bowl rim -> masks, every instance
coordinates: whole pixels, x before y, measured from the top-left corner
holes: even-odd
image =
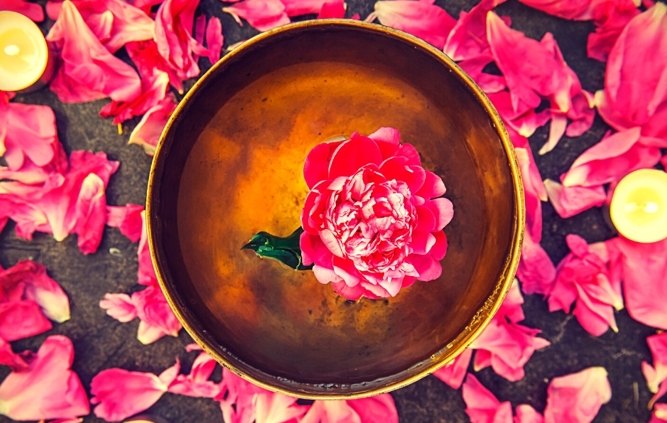
[[[157,143],[149,174],[146,202],[145,222],[151,259],[159,285],[170,307],[185,330],[202,349],[224,367],[245,380],[270,391],[309,400],[344,400],[365,398],[390,392],[414,383],[450,363],[458,356],[482,333],[501,306],[514,280],[520,259],[525,227],[525,205],[522,178],[516,154],[508,132],[497,110],[476,82],[441,50],[410,34],[382,25],[347,19],[320,19],[292,23],[269,30],[252,37],[236,48],[230,51],[201,76],[178,104],[165,126]],[[428,53],[454,73],[478,100],[489,117],[500,139],[508,163],[515,196],[513,220],[514,228],[508,253],[501,273],[493,291],[472,317],[465,329],[447,345],[431,356],[436,359],[412,376],[381,386],[348,394],[306,392],[289,389],[287,384],[280,386],[264,382],[240,370],[226,358],[212,348],[189,322],[183,312],[179,309],[163,276],[157,255],[152,202],[153,191],[159,189],[160,183],[155,176],[161,151],[166,137],[175,121],[200,86],[204,85],[215,73],[242,52],[253,47],[267,38],[280,34],[309,27],[325,29],[329,27],[360,29],[395,38]],[[438,359],[446,350],[448,357]]]

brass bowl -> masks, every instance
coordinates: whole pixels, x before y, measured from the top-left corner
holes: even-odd
[[[453,359],[483,330],[501,304],[513,280],[519,259],[525,215],[520,174],[509,138],[495,109],[475,83],[442,52],[407,34],[376,25],[346,20],[323,20],[291,24],[257,36],[230,53],[202,77],[179,105],[164,131],[153,162],[148,189],[148,237],[160,285],[176,315],[193,338],[221,364],[250,381],[271,390],[305,398],[357,398],[391,391],[420,379]],[[424,167],[442,176],[455,209],[454,219],[445,229],[449,242],[440,280],[416,283],[389,300],[347,302],[328,286],[318,283],[311,271],[295,271],[272,260],[261,260],[251,251],[239,249],[258,231],[286,236],[300,225],[299,215],[308,191],[301,172],[304,160],[311,147],[328,139],[358,131],[365,135],[383,126],[399,128],[403,141],[413,144],[422,155]]]

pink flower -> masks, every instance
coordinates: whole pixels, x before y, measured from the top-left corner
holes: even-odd
[[[62,63],[56,75],[49,86],[56,93],[61,101],[69,103],[84,102],[110,97],[116,101],[128,101],[138,96],[140,92],[140,81],[138,76],[131,66],[112,55],[100,42],[84,21],[76,7],[71,1],[66,0],[63,4],[59,17],[47,36],[47,40],[56,44],[60,52]]]
[[[232,15],[238,24],[242,26],[241,18],[245,19],[251,26],[261,32],[266,31],[291,22],[287,14],[285,5],[279,0],[246,0],[229,7],[224,7],[223,11]]]
[[[142,219],[141,214],[144,210],[144,206],[129,203],[124,206],[107,206],[107,220],[106,224],[111,227],[119,228],[121,233],[133,242],[137,242],[140,240],[142,231]]]
[[[606,122],[619,131],[641,127],[641,136],[659,138],[667,142],[667,90],[663,81],[667,78],[667,6],[657,2],[653,7],[633,18],[623,30],[610,53],[605,74],[605,89],[596,93],[596,103],[600,114]],[[646,57],[655,58],[645,62]]]
[[[630,20],[640,13],[634,0],[613,0],[597,3],[593,10],[593,17],[596,28],[595,33],[589,34],[587,45],[587,51],[588,57],[604,62],[606,61],[610,52],[621,33]]]
[[[87,415],[90,410],[87,396],[76,373],[70,370],[74,357],[74,350],[71,342],[67,337],[60,335],[47,337],[36,354],[29,361],[28,368],[11,372],[4,380],[0,386],[0,413],[16,420],[73,419],[77,417]]]
[[[404,287],[411,285],[415,280],[430,281],[439,278],[442,271],[440,263],[446,252],[447,242],[443,229],[453,217],[452,203],[447,198],[437,198],[445,194],[445,187],[440,177],[422,168],[418,153],[411,144],[400,144],[400,134],[393,128],[382,128],[367,137],[354,133],[349,140],[320,144],[313,148],[306,158],[304,169],[304,177],[311,191],[307,196],[301,218],[303,230],[300,243],[305,265],[314,264],[313,271],[320,283],[332,283],[336,292],[348,299],[393,297]]]
[[[122,0],[104,0],[100,1],[78,0],[71,0],[78,10],[86,24],[99,40],[110,52],[114,53],[129,42],[153,39],[154,27],[154,21],[144,11]],[[48,1],[47,6],[47,13],[52,19],[57,20],[62,6],[62,1]]]
[[[28,184],[39,184],[44,182],[52,172],[66,172],[68,164],[66,156],[57,136],[55,116],[51,108],[47,106],[29,105],[18,103],[9,103],[7,97],[3,96],[0,99],[0,156],[4,156],[7,167],[0,166],[0,179],[8,179],[15,180]]]
[[[116,368],[106,369],[96,375],[91,382],[91,392],[93,396],[89,402],[97,405],[94,410],[94,414],[98,417],[108,421],[120,421],[147,409],[158,401],[178,375],[180,367],[178,360],[175,365],[165,370],[158,376],[151,373],[132,372]]]
[[[431,44],[439,49],[443,49],[449,33],[456,24],[456,20],[448,14],[445,10],[429,1],[397,0],[390,0],[386,1],[378,1],[375,5],[375,11],[369,15],[366,21],[371,22],[377,18],[381,24],[407,32]]]
[[[470,419],[471,423],[513,423],[511,402],[507,401],[500,403],[496,397],[486,388],[471,374],[468,375],[462,389],[463,400],[466,404],[466,413]]]
[[[565,238],[568,246],[572,252],[562,260],[557,269],[557,275],[548,299],[550,312],[561,310],[569,313],[572,304],[577,301],[573,312],[579,322],[586,331],[595,336],[600,336],[609,328],[618,332],[612,307],[618,310],[623,309],[623,302],[620,291],[616,291],[612,285],[605,261],[591,250],[585,240],[576,235],[570,234]]]
[[[388,394],[382,394],[373,397],[355,400],[341,400],[325,401],[319,400],[314,402],[303,417],[299,419],[299,423],[336,423],[340,422],[361,423],[371,423],[375,422],[398,423],[399,421],[397,411],[392,397]]]
[[[28,2],[25,0],[0,0],[0,11],[8,10],[23,14],[32,20],[36,22],[42,22],[44,19],[44,12],[41,5],[33,3]]]
[[[558,215],[563,218],[569,218],[593,207],[600,207],[606,202],[607,196],[602,185],[590,187],[575,186],[569,187],[564,187],[557,182],[547,179],[544,182],[548,197]]]
[[[146,154],[153,156],[157,143],[168,120],[178,104],[173,94],[169,94],[162,100],[146,112],[142,119],[132,132],[128,143],[142,145]]]
[[[474,367],[476,371],[491,366],[496,373],[511,381],[516,381],[522,379],[524,375],[523,367],[535,351],[551,344],[545,339],[536,337],[541,331],[536,329],[532,329],[517,323],[525,318],[521,306],[523,299],[516,283],[515,282],[499,311],[493,318],[491,322],[478,338],[469,347],[478,350],[475,356]]]
[[[544,423],[551,423],[569,422],[576,423],[590,423],[597,414],[602,404],[608,403],[611,398],[611,389],[605,368],[599,367],[591,367],[579,372],[552,379],[547,389],[547,403],[544,413]]]
[[[667,329],[667,310],[664,306],[661,296],[654,294],[658,292],[662,292],[667,289],[667,279],[663,276],[667,274],[667,239],[651,244],[636,243],[622,237],[618,237],[604,242],[610,251],[610,272],[618,274],[623,281],[625,304],[629,314],[632,318],[646,325],[661,329]]]
[[[473,350],[469,348],[466,349],[452,361],[434,372],[433,375],[454,389],[458,389],[462,384],[467,372],[472,355]]]
[[[589,187],[596,186],[620,180],[625,175],[635,170],[652,167],[660,161],[661,156],[660,147],[667,147],[667,139],[663,140],[641,136],[639,126],[604,137],[604,139],[587,150],[576,159],[567,173],[562,176],[562,182],[565,187],[580,186]]]
[[[667,333],[662,333],[647,337],[646,341],[652,354],[653,362],[653,367],[645,361],[642,362],[642,371],[645,377],[649,390],[655,394],[649,402],[649,407],[653,406],[656,400],[663,396],[667,391],[667,383],[663,383],[667,377]]]
[[[193,56],[206,54],[207,50],[192,37],[192,30],[194,22],[194,13],[200,0],[165,0],[159,8],[156,17],[154,38],[159,53],[169,66],[177,72],[182,80],[194,77],[200,74],[200,70]]]
[[[0,272],[0,302],[9,302],[21,299],[35,302],[47,318],[60,323],[67,321],[70,317],[69,299],[58,283],[47,275],[44,265],[29,260],[18,261],[15,266]]]

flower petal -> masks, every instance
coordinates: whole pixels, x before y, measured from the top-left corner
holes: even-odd
[[[167,122],[171,116],[177,105],[175,98],[173,94],[169,94],[157,104],[148,110],[132,132],[129,139],[129,144],[137,144],[142,146],[147,154],[152,156],[154,154],[158,141]]]
[[[239,25],[242,25],[240,18],[244,19],[254,28],[261,32],[266,31],[290,23],[284,4],[279,0],[246,0],[225,8],[224,6],[223,11],[232,15]]]
[[[121,233],[133,242],[137,242],[141,239],[142,225],[142,221],[141,214],[144,210],[144,206],[129,203],[124,206],[107,206],[107,218],[106,225],[112,227],[119,228]]]
[[[44,19],[44,12],[41,5],[33,3],[28,2],[25,0],[0,0],[0,11],[7,10],[23,14],[32,20],[36,22],[42,22]]]
[[[593,207],[601,207],[606,201],[607,195],[602,185],[593,187],[584,187],[580,186],[564,187],[558,183],[547,178],[544,183],[549,199],[559,216],[563,218],[569,218]]]
[[[611,389],[605,368],[600,367],[591,367],[579,372],[552,379],[547,389],[547,403],[544,413],[544,423],[568,422],[579,423],[589,423],[595,418],[601,406],[611,400]]]
[[[0,303],[0,338],[9,341],[14,341],[38,335],[51,329],[52,325],[45,317],[37,303],[31,300],[18,300],[14,301]]]
[[[122,294],[116,294],[106,293],[104,299],[99,302],[100,308],[106,310],[107,314],[113,318],[123,323],[129,322],[137,317],[137,311],[136,306],[129,295],[121,293]]]
[[[211,17],[206,28],[206,43],[208,51],[208,55],[209,61],[213,64],[217,62],[220,58],[222,48],[224,41],[221,22],[219,18],[215,17]]]
[[[587,53],[588,57],[604,62],[607,61],[609,54],[625,26],[637,15],[640,13],[634,0],[617,0],[615,1],[606,1],[595,4],[592,13],[596,28],[594,33],[589,34],[587,45]]]
[[[466,413],[470,419],[471,423],[512,423],[512,409],[509,401],[500,403],[494,395],[478,381],[476,377],[469,373],[463,386],[462,391],[463,399],[466,404]]]
[[[462,384],[467,372],[472,356],[473,349],[466,349],[452,361],[448,363],[433,373],[433,375],[454,389],[458,389]]]
[[[341,143],[332,154],[328,169],[328,177],[330,180],[340,176],[348,177],[356,173],[360,168],[369,164],[381,165],[382,161],[382,155],[377,143],[370,138],[354,133],[350,139]]]

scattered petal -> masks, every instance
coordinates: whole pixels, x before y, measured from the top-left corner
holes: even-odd
[[[590,187],[575,186],[569,187],[564,187],[557,182],[547,179],[544,182],[548,197],[557,213],[562,218],[569,218],[593,207],[601,207],[606,201],[607,195],[602,185]]]
[[[281,0],[284,6],[284,10],[287,16],[291,17],[303,15],[308,14],[315,14],[319,13],[323,6],[326,2],[326,0]]]
[[[151,76],[142,77],[141,82],[141,93],[135,98],[125,102],[113,101],[105,106],[100,112],[100,116],[104,118],[114,117],[113,124],[117,125],[135,116],[139,116],[144,114],[161,102],[166,96],[170,80],[168,74],[155,68]]]
[[[5,302],[0,303],[0,338],[7,341],[14,341],[38,335],[52,329],[52,324],[45,317],[37,303],[31,300],[17,300],[13,301]]]
[[[317,19],[323,19],[336,18],[341,19],[345,17],[346,10],[346,6],[343,0],[328,0],[323,3],[321,8],[318,14]]]
[[[225,8],[224,6],[223,11],[232,15],[239,25],[243,25],[240,19],[243,18],[254,28],[261,32],[266,31],[290,23],[284,4],[279,0],[246,0]]]
[[[593,17],[593,8],[597,2],[593,0],[520,0],[521,3],[537,9],[554,16],[572,20],[591,20]]]
[[[111,227],[119,228],[121,233],[133,242],[137,242],[140,240],[142,231],[142,219],[141,214],[144,210],[144,205],[128,204],[124,206],[107,206],[107,220],[106,224]]]
[[[587,43],[587,51],[588,57],[604,62],[608,59],[609,54],[621,33],[630,20],[640,13],[634,0],[615,0],[611,1],[604,1],[596,4],[593,10],[593,17],[596,27],[595,32],[589,35]]]
[[[611,389],[605,368],[599,367],[591,367],[579,372],[552,379],[547,389],[547,403],[544,413],[544,423],[551,423],[570,422],[577,423],[589,423],[594,419],[602,405],[607,403],[611,398]]]
[[[462,384],[467,372],[472,355],[473,349],[468,348],[453,360],[433,373],[433,375],[454,389],[458,389]]]
[[[501,403],[491,392],[480,383],[474,375],[468,374],[462,389],[463,400],[466,404],[466,413],[470,419],[471,423],[513,423],[511,403],[507,401]]]
[[[206,43],[208,51],[208,56],[210,63],[215,64],[220,58],[221,52],[224,41],[221,21],[216,17],[211,17],[206,28]]]
[[[653,398],[649,401],[649,408],[667,391],[667,384],[663,383],[667,377],[667,333],[663,332],[658,334],[647,337],[646,341],[650,349],[653,361],[653,367],[645,361],[642,362],[642,371],[645,377],[649,391],[655,394]]]
[[[114,294],[106,293],[104,299],[99,302],[100,308],[106,310],[107,314],[113,318],[123,323],[129,322],[138,316],[136,306],[129,295],[125,294]]]
[[[44,12],[41,5],[29,2],[25,0],[0,0],[0,11],[11,11],[23,14],[32,20],[36,22],[42,22],[44,19]]]
[[[459,18],[449,34],[444,47],[444,52],[456,61],[466,60],[483,55],[490,55],[489,46],[487,39],[486,28],[486,21],[488,12],[492,10],[498,5],[503,3],[507,0],[482,0],[477,4],[467,13],[462,11]]]
[[[221,386],[207,379],[209,379],[217,364],[215,360],[205,352],[201,352],[193,362],[190,374],[186,375],[179,374],[173,382],[172,382],[167,390],[171,393],[194,397],[215,398],[221,392]]]
[[[170,94],[155,106],[148,110],[131,134],[129,140],[129,144],[137,144],[142,146],[147,155],[153,155],[159,139],[166,124],[178,104],[174,96]]]

